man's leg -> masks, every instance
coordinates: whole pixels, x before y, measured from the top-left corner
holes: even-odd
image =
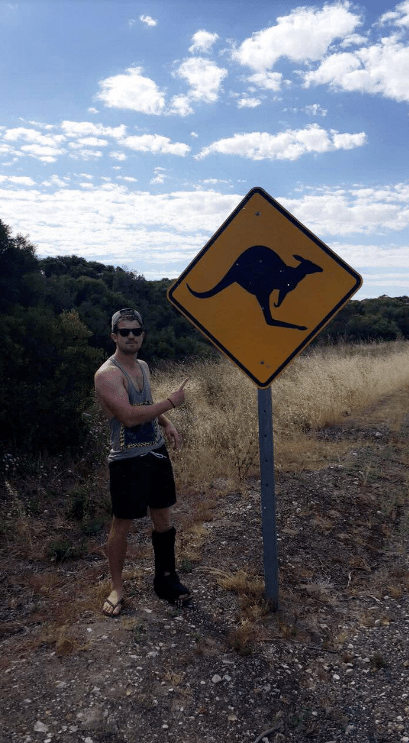
[[[112,591],[105,602],[102,609],[105,614],[116,616],[120,613],[122,607],[120,602],[123,598],[123,591],[122,574],[127,548],[127,535],[132,524],[132,520],[118,518],[113,516],[112,523],[107,546],[107,554],[109,567],[111,578]]]
[[[170,508],[156,509],[150,508],[150,513],[154,528],[156,532],[161,533],[165,532],[171,529],[171,521]]]
[[[175,538],[175,530],[171,525],[170,508],[158,509],[152,509],[151,507],[150,511],[154,529],[152,536],[155,555],[155,573],[154,588],[159,597],[181,606],[188,604],[191,599],[189,590],[181,584],[175,569],[175,552],[174,548]]]

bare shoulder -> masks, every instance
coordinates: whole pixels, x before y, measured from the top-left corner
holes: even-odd
[[[149,372],[149,368],[147,362],[141,359],[138,359],[138,360],[140,364],[145,370],[145,371]]]
[[[104,380],[110,380],[112,381],[119,380],[123,377],[121,370],[113,364],[109,363],[109,359],[98,368],[95,374],[94,378],[96,384]]]
[[[140,365],[144,370],[146,373],[148,377],[149,380],[150,378],[150,372],[149,367],[146,361],[140,359],[138,360]]]

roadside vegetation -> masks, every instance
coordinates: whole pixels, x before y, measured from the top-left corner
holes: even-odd
[[[113,658],[107,639],[117,640],[152,659],[152,673],[136,694],[141,705],[153,710],[152,674],[163,673],[163,682],[176,688],[194,714],[202,715],[201,694],[191,688],[218,655],[226,652],[245,663],[269,662],[269,680],[282,667],[289,686],[282,698],[289,709],[279,711],[290,741],[294,725],[308,737],[315,728],[299,708],[298,689],[304,688],[305,709],[320,709],[324,656],[333,658],[336,684],[322,715],[323,724],[342,725],[344,710],[338,699],[339,674],[357,658],[369,663],[374,700],[388,699],[383,674],[396,671],[404,685],[400,653],[386,653],[382,636],[365,632],[374,628],[404,627],[402,606],[409,587],[407,553],[409,538],[409,297],[350,302],[317,340],[272,383],[280,574],[280,610],[273,616],[265,599],[261,548],[257,389],[234,365],[220,356],[166,304],[165,291],[171,281],[149,282],[132,272],[72,257],[39,261],[27,238],[14,238],[0,220],[0,312],[5,350],[0,365],[0,548],[5,588],[0,625],[6,648],[0,666],[9,673],[9,665],[27,660],[27,684],[36,672],[32,659],[46,652],[75,662],[80,681],[88,683],[89,667],[105,651],[92,643],[92,627],[106,631],[99,609],[109,589],[105,551],[110,512],[107,463],[108,426],[91,393],[94,370],[110,352],[108,317],[120,306],[136,305],[151,318],[145,357],[151,365],[154,399],[164,398],[188,376],[185,405],[168,413],[184,438],[181,451],[171,453],[180,497],[175,508],[178,545],[178,568],[199,598],[195,623],[181,627],[180,655],[172,654],[171,670],[159,671],[153,645],[163,647],[169,639],[166,627],[179,617],[172,608],[156,605],[152,587],[152,553],[149,518],[131,532],[125,573],[127,602],[124,612],[102,637],[107,648],[104,663],[108,670]],[[287,667],[294,659],[305,660],[307,683]],[[247,688],[246,698],[259,688],[246,687],[247,665],[237,688]],[[356,642],[356,655],[351,655],[351,641]]]
[[[257,389],[234,365],[222,358],[186,363],[175,363],[166,369],[153,369],[153,391],[156,398],[163,398],[188,375],[186,404],[169,414],[182,435],[183,447],[172,456],[179,493],[186,506],[182,519],[190,535],[185,548],[187,565],[198,556],[204,533],[202,523],[210,519],[218,503],[217,492],[235,489],[245,491],[247,478],[259,475]],[[25,557],[58,563],[69,559],[86,557],[93,550],[102,555],[110,514],[106,459],[108,451],[108,430],[104,417],[95,403],[86,411],[88,432],[79,452],[33,456],[24,452],[3,452],[2,467],[0,531],[10,551]],[[319,436],[320,432],[357,414],[361,410],[409,386],[409,342],[397,342],[331,346],[316,349],[297,358],[272,385],[275,465],[277,472],[296,472],[324,467],[347,450],[350,442]]]
[[[324,443],[311,434],[346,418],[375,402],[409,385],[409,343],[405,341],[387,343],[345,344],[319,347],[300,356],[272,383],[274,437],[275,441],[275,465],[278,470],[311,469],[320,462],[325,463],[332,457],[338,444]],[[157,398],[164,397],[169,389],[180,385],[180,380],[187,376],[191,379],[186,386],[187,402],[183,407],[171,413],[172,418],[182,433],[184,441],[183,450],[173,459],[181,487],[197,488],[209,486],[220,478],[230,480],[231,485],[236,487],[248,476],[258,471],[258,420],[257,389],[241,372],[227,360],[219,359],[188,364],[176,364],[170,369],[153,373],[153,384]]]

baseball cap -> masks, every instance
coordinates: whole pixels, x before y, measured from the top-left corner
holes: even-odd
[[[123,308],[113,314],[112,318],[111,323],[112,332],[116,332],[115,331],[116,326],[121,319],[134,320],[138,321],[142,328],[143,326],[143,321],[141,316],[139,312],[132,308]]]

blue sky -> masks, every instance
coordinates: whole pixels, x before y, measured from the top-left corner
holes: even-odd
[[[2,2],[0,6],[0,218],[16,232],[31,236],[40,257],[72,254],[137,271],[149,279],[177,277],[251,188],[261,186],[364,277],[364,285],[355,298],[409,295],[409,176],[408,172],[409,78],[409,0],[396,4],[370,0],[364,5],[347,2],[304,4],[293,2],[225,0],[120,2],[111,0],[33,0]]]

